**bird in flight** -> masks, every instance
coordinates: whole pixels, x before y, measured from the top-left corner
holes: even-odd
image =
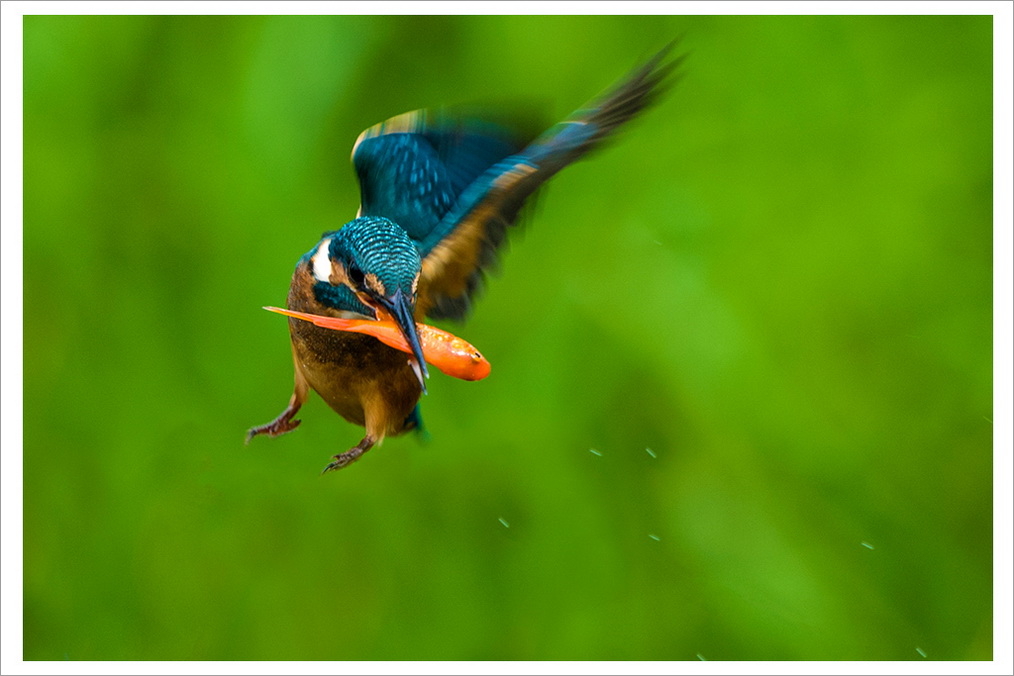
[[[402,114],[364,130],[355,143],[351,153],[361,192],[361,204],[356,217],[337,230],[327,232],[297,261],[287,299],[287,310],[323,317],[393,322],[404,337],[404,352],[364,333],[335,330],[290,315],[289,325],[295,373],[295,389],[285,410],[272,422],[248,430],[247,441],[258,435],[276,436],[292,431],[301,423],[295,416],[313,388],[331,408],[348,421],[365,427],[365,436],[353,448],[333,456],[324,473],[348,466],[385,438],[422,427],[418,401],[426,391],[427,370],[418,323],[426,318],[463,320],[488,270],[526,201],[552,176],[602,143],[652,103],[666,89],[683,57],[668,59],[673,47],[669,45],[602,95],[529,142],[522,142],[492,123],[421,110]]]

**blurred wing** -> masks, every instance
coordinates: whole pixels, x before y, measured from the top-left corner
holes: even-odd
[[[417,244],[428,237],[454,204],[461,192],[489,167],[518,150],[520,144],[510,138],[506,130],[490,123],[420,110],[399,115],[364,131],[357,140],[352,151],[352,160],[360,182],[361,194],[360,215],[383,216],[401,225]]]
[[[663,59],[673,47],[669,45],[611,90],[547,131],[518,153],[502,159],[480,175],[464,190],[439,222],[421,242],[420,250],[423,257],[417,314],[440,318],[462,319],[467,313],[471,299],[482,283],[485,271],[495,260],[496,251],[505,238],[507,228],[514,224],[525,201],[542,184],[563,168],[598,145],[658,97],[669,75],[681,62],[683,57],[662,65]]]

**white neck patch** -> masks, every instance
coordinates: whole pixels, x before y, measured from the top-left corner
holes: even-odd
[[[332,269],[331,261],[328,254],[328,250],[331,242],[331,238],[327,238],[322,241],[311,259],[314,277],[319,281],[324,282],[329,282]]]

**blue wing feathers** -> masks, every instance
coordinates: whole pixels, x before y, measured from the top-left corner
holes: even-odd
[[[362,214],[384,216],[400,224],[416,243],[424,264],[420,286],[421,306],[434,318],[461,319],[467,314],[472,297],[480,290],[486,270],[496,263],[496,254],[525,204],[545,182],[563,168],[598,147],[620,127],[652,103],[675,80],[671,76],[684,57],[662,63],[674,45],[668,46],[612,89],[524,146],[498,125],[429,114],[421,110],[400,116],[364,131],[353,150],[353,161],[361,183]]]
[[[493,164],[519,150],[521,146],[506,131],[494,126],[472,121],[467,124],[475,129],[460,129],[426,134],[427,139],[434,147],[443,163],[454,190],[458,195],[470,184]]]
[[[519,149],[521,145],[499,126],[475,120],[464,120],[437,113],[416,111],[398,116],[365,131],[357,142],[353,154],[353,162],[360,182],[362,215],[384,216],[401,225],[413,240],[423,241],[441,221],[462,191],[490,166]]]
[[[353,161],[360,181],[362,215],[384,216],[401,225],[413,239],[421,239],[427,235],[435,223],[439,222],[452,205],[456,194],[445,167],[430,144],[417,134],[397,133],[364,140],[359,144]]]

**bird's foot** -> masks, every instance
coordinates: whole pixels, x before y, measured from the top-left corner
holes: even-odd
[[[249,444],[250,440],[256,436],[263,434],[274,437],[290,432],[300,425],[301,420],[293,418],[301,406],[289,404],[291,405],[273,421],[265,425],[251,428],[247,433],[245,443]]]
[[[370,435],[366,435],[356,446],[343,453],[333,456],[333,460],[324,469],[320,474],[325,474],[330,471],[341,469],[351,464],[357,460],[365,453],[371,449],[375,443],[374,438]]]

